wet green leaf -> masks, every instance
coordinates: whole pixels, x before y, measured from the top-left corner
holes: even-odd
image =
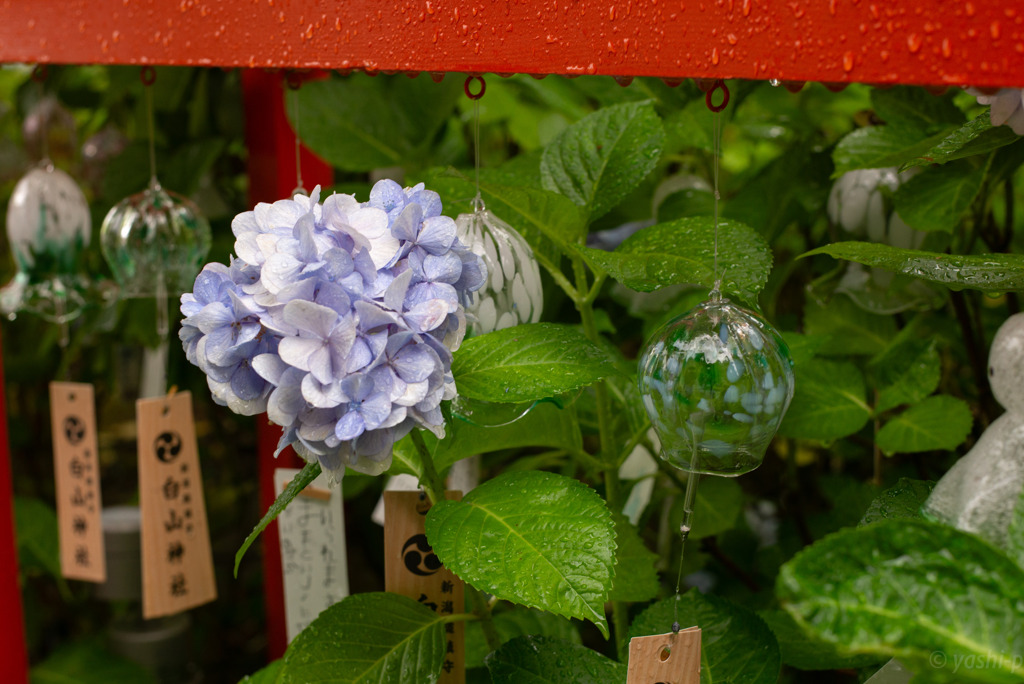
[[[973,420],[970,409],[963,400],[946,395],[938,395],[924,399],[885,423],[876,436],[876,444],[887,456],[896,453],[912,453],[935,450],[952,450],[963,442],[970,432]]]
[[[835,645],[806,634],[788,613],[782,610],[768,610],[757,613],[769,626],[778,642],[782,663],[800,670],[826,670],[859,668],[881,663],[885,660],[883,656],[863,655],[850,656],[841,654]]]
[[[541,163],[542,179],[545,189],[563,194],[578,205],[587,208],[591,221],[604,215],[630,193],[654,168],[659,160],[665,136],[661,122],[650,102],[630,102],[602,108],[570,126],[545,148]]]
[[[616,544],[612,516],[599,494],[575,479],[540,471],[507,472],[478,486],[461,501],[444,501],[434,506],[426,517],[426,532],[435,553],[444,565],[475,587],[503,599],[565,616],[591,620],[608,636],[604,605],[613,582]]]
[[[586,647],[547,636],[521,636],[507,643],[487,658],[486,663],[494,684],[626,684],[627,667]]]
[[[380,684],[386,682],[436,682],[445,657],[444,616],[437,613],[409,598],[392,593],[364,593],[350,596],[324,610],[288,647],[279,678],[283,684]]]
[[[959,159],[987,153],[1016,141],[1020,138],[1007,126],[991,126],[990,114],[986,111],[952,132],[924,154],[905,163],[900,171],[915,166],[925,166],[933,164],[943,164]]]
[[[965,117],[952,101],[952,94],[936,96],[919,87],[907,86],[896,86],[886,89],[872,89],[871,100],[876,114],[889,124],[900,124],[931,132],[935,130],[963,123]]]
[[[859,524],[865,525],[885,519],[921,519],[921,506],[928,497],[936,482],[930,481],[914,480],[907,478],[900,478],[896,485],[888,489],[876,498],[871,504]]]
[[[998,550],[977,537],[940,524],[910,519],[894,519],[836,533],[806,548],[782,567],[775,591],[799,624],[812,635],[837,645],[841,653],[897,657],[914,670],[946,675],[960,682],[1019,681],[1024,675],[1024,665],[1018,656],[1024,651],[1024,630],[1019,629],[1024,617],[1024,571]]]
[[[538,403],[521,418],[507,424],[488,426],[475,425],[456,415],[446,423],[446,437],[441,441],[426,430],[422,435],[439,473],[460,459],[495,451],[531,446],[566,450],[572,454],[582,451],[582,438],[575,412],[567,408],[559,408],[555,403],[543,401]],[[421,477],[419,457],[409,437],[396,443],[391,474],[406,473]],[[533,402],[523,405],[502,404],[499,406],[523,410]]]
[[[581,247],[580,252],[591,265],[607,272],[618,281],[637,291],[648,292],[670,285],[689,283],[711,288],[715,280],[715,227],[713,217],[702,216],[684,218],[640,230],[611,252]],[[765,240],[751,228],[735,221],[722,220],[719,224],[718,239],[719,248],[718,273],[723,279],[722,292],[735,294],[747,302],[756,302],[757,293],[765,286],[772,263],[772,254]]]
[[[912,404],[923,400],[934,392],[938,386],[941,378],[941,362],[934,339],[911,339],[892,345],[872,360],[871,366],[875,373],[878,390],[875,412],[880,413],[904,404]]]
[[[876,354],[886,349],[897,332],[895,322],[891,316],[885,316],[866,311],[846,296],[836,296],[825,305],[809,301],[805,309],[804,327],[807,335],[826,338],[816,351],[819,355],[838,356]]]
[[[833,177],[837,177],[850,170],[865,168],[877,168],[898,166],[925,153],[945,138],[955,127],[949,127],[935,134],[930,135],[915,127],[903,125],[887,125],[885,126],[871,126],[855,130],[840,141],[833,152],[833,159],[835,166]]]
[[[805,253],[803,257],[819,254],[827,254],[835,258],[883,268],[901,274],[944,285],[952,289],[971,289],[999,293],[1024,289],[1024,255],[1012,254],[952,255],[897,248],[875,243],[851,241],[830,244]]]
[[[717,596],[703,595],[694,588],[677,599],[673,597],[654,603],[636,618],[630,628],[630,637],[663,634],[671,630],[673,622],[677,620],[683,629],[696,625],[702,629],[701,684],[709,684],[720,682],[742,682],[746,684],[774,684],[779,676],[780,658],[778,645],[770,629],[756,613]]]
[[[347,171],[366,171],[383,167],[425,164],[430,161],[432,139],[454,111],[455,103],[462,94],[461,81],[452,77],[438,84],[429,79],[414,79],[382,77],[374,79],[359,74],[347,77],[308,81],[297,93],[300,116],[298,131],[303,141],[322,158],[334,166]],[[424,101],[430,101],[430,107],[421,106]]]
[[[515,403],[546,398],[589,385],[615,372],[613,360],[600,348],[588,340],[578,328],[552,323],[536,323],[516,326],[466,340],[455,354],[452,369],[460,394],[472,399],[503,403]]]
[[[898,187],[894,196],[895,210],[906,224],[917,230],[951,232],[959,225],[961,219],[968,211],[981,189],[984,177],[984,167],[973,167],[967,160],[929,169],[909,179]]]
[[[872,412],[865,400],[865,383],[861,371],[852,363],[819,359],[814,362],[795,366],[795,390],[793,399],[779,430],[782,435],[796,438],[829,441],[850,435],[860,430],[867,422]]]

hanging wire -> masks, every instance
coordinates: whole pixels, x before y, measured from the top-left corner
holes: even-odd
[[[480,184],[481,153],[480,148],[480,106],[479,102],[486,90],[486,83],[481,75],[469,75],[464,84],[464,92],[468,98],[474,102],[474,159],[476,195],[473,200],[473,207],[475,211],[483,211],[485,208],[481,193]],[[480,86],[478,91],[474,93],[471,86],[474,82],[478,82]]]
[[[719,210],[720,192],[719,187],[722,125],[721,120],[721,112],[729,102],[729,92],[723,80],[719,79],[706,91],[705,102],[708,108],[713,113],[712,126],[712,164],[714,208],[714,265],[713,270],[714,282],[710,297],[713,301],[720,299],[721,277],[719,270]],[[678,617],[678,605],[681,595],[684,562],[685,546],[692,528],[692,521],[697,485],[699,481],[698,462],[698,446],[694,432],[690,466],[684,496],[683,514],[679,529],[681,545],[673,611],[674,620],[671,628],[673,633],[678,633],[681,628]],[[714,105],[713,96],[716,90],[723,91],[723,99],[720,105]]]
[[[292,123],[294,135],[294,148],[296,171],[296,188],[291,192],[292,196],[299,194],[305,195],[308,194],[305,189],[303,183],[301,167],[301,143],[299,129],[299,115],[300,111],[298,95],[298,91],[302,84],[301,76],[295,70],[288,73],[286,80],[290,93],[289,97],[292,110]]]
[[[144,66],[140,73],[140,79],[144,86],[146,106],[146,112],[148,131],[148,135],[150,170],[150,188],[158,188],[160,184],[157,178],[156,166],[155,143],[155,132],[153,98],[152,86],[155,82],[156,78],[155,69],[151,66]]]
[[[48,66],[45,64],[38,64],[32,69],[31,79],[37,84],[39,101],[42,102],[45,95],[45,82],[48,77]],[[42,125],[41,147],[42,165],[48,167],[52,167],[49,157],[49,116],[47,116]]]
[[[719,203],[720,199],[719,176],[721,149],[721,136],[722,132],[721,113],[729,103],[730,95],[729,91],[723,80],[718,79],[705,94],[705,101],[707,108],[713,112],[712,129],[713,148],[712,152],[714,215],[714,285],[710,294],[713,300],[719,300],[722,276],[719,271]],[[713,103],[714,92],[722,90],[723,97],[722,101],[718,106]]]

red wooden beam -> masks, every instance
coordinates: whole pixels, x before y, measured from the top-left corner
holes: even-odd
[[[374,0],[0,0],[0,62],[131,63],[243,67],[283,67],[373,71],[503,73],[769,79],[804,81],[923,84],[927,85],[1024,86],[1024,7],[1019,0],[543,0]]]
[[[283,94],[283,75],[250,69],[242,74],[246,124],[246,143],[249,154],[248,167],[250,205],[288,198],[296,185],[294,134],[287,119]],[[263,548],[264,592],[267,623],[268,654],[271,659],[281,657],[287,646],[281,560],[277,521],[268,526],[261,536]],[[279,467],[303,468],[304,462],[289,447],[276,460],[273,455],[282,432],[263,415],[258,417],[259,498],[261,515],[275,499],[273,471]],[[305,188],[310,192],[317,184],[325,186],[333,183],[333,169],[303,147],[301,151],[301,162]]]
[[[28,683],[28,661],[20,589],[18,581],[18,562],[15,542],[13,510],[13,492],[11,466],[7,429],[2,360],[0,357],[0,601],[3,617],[0,622],[0,668],[4,673],[4,681],[19,684]]]

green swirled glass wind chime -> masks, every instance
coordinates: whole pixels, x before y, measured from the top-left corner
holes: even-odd
[[[680,533],[684,545],[690,532],[697,484],[701,474],[734,477],[759,467],[791,401],[795,381],[788,347],[776,329],[757,313],[733,304],[721,294],[721,276],[718,270],[718,164],[721,136],[720,112],[728,103],[728,89],[720,80],[706,93],[706,104],[714,113],[713,127],[715,248],[714,285],[708,300],[669,322],[651,336],[639,361],[638,381],[643,403],[661,442],[660,457],[688,474]],[[724,97],[720,106],[711,104],[715,90],[721,90]],[[682,568],[682,551],[675,595],[679,599]],[[677,618],[672,631],[680,631]]]

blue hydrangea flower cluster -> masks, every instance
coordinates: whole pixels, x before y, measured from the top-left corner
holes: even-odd
[[[347,467],[376,475],[389,467],[393,443],[418,425],[444,436],[441,402],[456,395],[451,369],[452,354],[464,337],[466,326],[464,308],[470,293],[481,287],[488,276],[483,261],[458,240],[454,220],[443,215],[439,196],[422,185],[404,189],[392,180],[382,180],[372,188],[368,202],[360,203],[351,195],[333,194],[320,204],[318,186],[309,197],[299,195],[237,215],[232,223],[236,255],[228,265],[209,263],[196,279],[193,292],[181,296],[182,327],[180,334],[188,359],[206,373],[214,400],[245,416],[266,412],[271,421],[285,428],[277,452],[291,444],[308,461],[316,460],[337,480]]]

